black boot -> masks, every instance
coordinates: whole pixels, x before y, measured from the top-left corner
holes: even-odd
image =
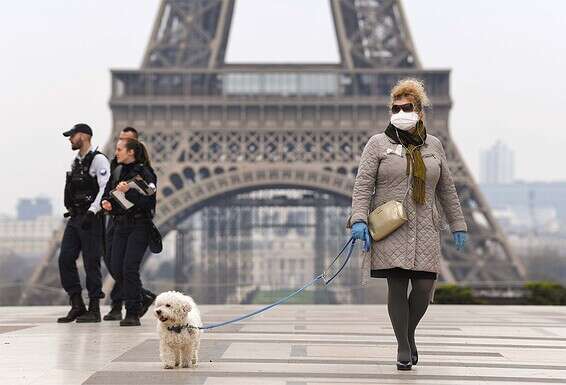
[[[76,321],[78,323],[92,323],[101,322],[101,317],[99,304],[100,300],[99,298],[90,298],[89,301],[88,311],[84,314],[78,317]]]
[[[141,309],[139,314],[139,318],[142,318],[148,310],[155,300],[156,296],[155,294],[148,290],[144,290],[142,296],[143,294],[143,297]]]
[[[139,326],[141,325],[139,317],[139,309],[131,310],[127,309],[125,318],[124,319],[120,321],[120,326]]]
[[[411,361],[397,361],[396,365],[398,370],[402,370],[404,371],[411,370],[412,366],[412,365]]]
[[[103,318],[103,320],[108,321],[118,321],[122,320],[122,302],[115,302],[117,303],[113,303],[110,312],[106,314]]]
[[[58,318],[57,321],[59,323],[67,323],[72,322],[80,316],[86,313],[87,310],[83,301],[81,293],[71,295],[70,300],[71,308],[66,316]]]

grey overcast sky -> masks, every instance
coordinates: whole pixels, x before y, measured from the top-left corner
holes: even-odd
[[[104,144],[109,134],[111,119],[108,103],[110,91],[110,68],[138,68],[160,0],[34,0],[8,2],[0,15],[0,51],[3,57],[0,74],[0,128],[1,132],[0,165],[1,188],[0,213],[14,215],[17,198],[41,195],[53,198],[57,212],[62,211],[62,193],[65,173],[73,156],[68,143],[61,135],[62,130],[79,121],[88,122],[94,128],[96,144]],[[480,151],[500,139],[515,150],[517,178],[530,181],[566,181],[564,155],[566,140],[566,119],[562,116],[566,103],[566,42],[564,28],[566,0],[466,0],[404,0],[403,4],[421,61],[425,68],[452,69],[451,92],[454,103],[450,119],[452,134],[472,172],[477,176]],[[287,62],[335,62],[338,58],[330,11],[326,0],[237,0],[228,51],[228,61]]]

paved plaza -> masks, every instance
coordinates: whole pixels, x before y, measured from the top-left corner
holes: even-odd
[[[195,369],[163,370],[159,361],[155,321],[149,313],[142,321],[142,327],[125,328],[112,321],[95,324],[57,324],[54,320],[68,310],[63,307],[0,307],[0,385],[40,385],[203,384],[260,385],[387,384],[566,384],[566,307],[432,305],[421,324],[417,338],[420,361],[410,372],[397,372],[394,362],[396,348],[385,305],[341,306],[283,305],[252,319],[204,333],[202,341],[199,366]],[[255,306],[217,305],[201,307],[205,324],[225,320],[253,310]]]

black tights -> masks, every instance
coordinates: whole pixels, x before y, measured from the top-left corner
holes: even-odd
[[[388,312],[398,344],[398,352],[397,359],[401,361],[409,361],[411,358],[411,351],[416,352],[415,336],[415,331],[418,324],[425,313],[429,303],[434,280],[428,279],[411,279],[412,290],[407,298],[407,293],[409,278],[388,278]]]

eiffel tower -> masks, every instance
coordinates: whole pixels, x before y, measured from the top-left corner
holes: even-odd
[[[113,132],[105,149],[112,150],[119,131],[126,126],[134,126],[144,133],[143,139],[149,145],[160,183],[160,191],[155,221],[164,236],[195,212],[240,193],[273,188],[296,188],[326,193],[347,203],[350,198],[360,155],[369,137],[383,130],[388,122],[388,92],[400,78],[415,77],[423,80],[434,107],[427,115],[427,127],[444,145],[469,229],[469,246],[465,252],[456,251],[448,234],[443,239],[441,281],[473,283],[522,280],[525,273],[522,263],[511,251],[503,234],[450,135],[448,118],[451,106],[449,70],[430,70],[421,68],[400,0],[330,0],[340,58],[339,64],[245,64],[229,64],[225,62],[227,43],[235,4],[235,0],[162,0],[140,70],[112,70],[112,94],[110,104],[113,115]],[[45,288],[59,289],[57,258],[61,234],[57,234],[45,259],[35,272],[21,299],[21,304],[40,303],[49,295]]]

